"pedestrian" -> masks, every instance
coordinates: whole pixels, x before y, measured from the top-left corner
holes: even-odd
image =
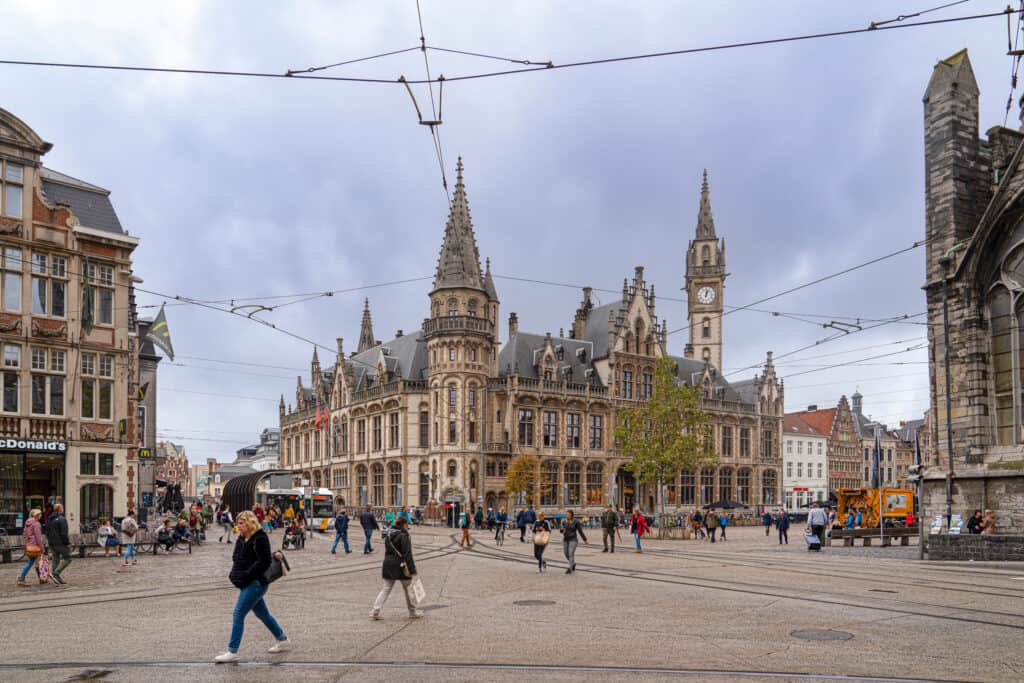
[[[394,586],[396,581],[400,582],[403,589],[410,620],[423,617],[424,613],[416,607],[409,590],[413,579],[417,574],[412,551],[411,540],[407,530],[408,520],[399,516],[394,526],[385,536],[385,554],[382,567],[383,586],[374,603],[370,616],[374,620],[381,620],[381,611]]]
[[[826,511],[822,508],[818,502],[815,502],[808,514],[808,518],[807,522],[810,528],[810,532],[819,538],[821,544],[823,545],[825,540],[825,532],[828,522],[828,517]]]
[[[240,591],[234,610],[232,627],[228,650],[214,658],[215,663],[227,663],[239,661],[238,651],[243,637],[245,618],[251,610],[270,631],[276,641],[267,651],[273,655],[291,650],[291,644],[283,630],[269,610],[264,599],[269,587],[265,575],[275,557],[282,559],[282,553],[272,553],[269,539],[255,514],[247,510],[238,514],[239,533],[232,556],[233,561],[228,580]]]
[[[790,517],[785,508],[781,508],[778,512],[775,519],[775,524],[778,532],[779,540],[779,544],[788,544],[788,531],[791,522]]]
[[[384,515],[385,528],[389,528],[393,526],[395,521],[395,513],[391,510],[387,510]]]
[[[138,529],[138,524],[135,519],[135,514],[133,510],[129,509],[125,517],[122,519],[120,527],[121,531],[121,542],[125,549],[123,563],[123,567],[128,567],[130,559],[132,566],[137,565],[137,559],[135,546]]]
[[[531,505],[527,509],[525,518],[525,522],[528,529],[532,528],[533,524],[538,520],[538,514]]]
[[[845,530],[854,530],[855,528],[856,515],[851,511],[846,515],[846,520],[844,526]]]
[[[467,547],[472,547],[472,542],[470,536],[471,519],[469,513],[464,510],[461,514],[460,526],[462,530],[462,537],[460,541],[460,547],[466,546]]]
[[[348,525],[349,521],[345,509],[342,509],[335,519],[334,525],[336,536],[331,550],[331,554],[336,554],[336,549],[340,539],[343,543],[344,550],[346,554],[351,553],[348,542]]]
[[[994,535],[996,532],[996,521],[994,513],[991,509],[986,509],[980,527],[980,534],[989,535]]]
[[[856,512],[855,524],[855,528],[863,528],[863,508],[858,508]]]
[[[234,518],[230,510],[229,506],[225,505],[221,508],[220,520],[223,532],[218,541],[219,542],[224,541],[226,535],[227,539],[226,542],[231,543],[231,535],[234,525]]]
[[[516,516],[516,525],[520,532],[520,541],[525,544],[526,520],[526,507],[522,507]]]
[[[905,523],[906,528],[911,528],[915,526],[916,520],[914,513],[912,511],[907,513]]]
[[[407,526],[411,526],[413,522],[412,516],[407,506],[404,504],[398,514],[398,517],[404,517],[407,522]]]
[[[609,544],[610,546],[610,552],[614,554],[615,548],[615,535],[618,525],[618,515],[614,510],[612,504],[608,502],[606,509],[601,518],[602,532],[603,542],[604,548],[602,552],[609,552]]]
[[[715,543],[716,539],[716,533],[720,523],[720,519],[718,513],[712,507],[705,516],[704,519],[704,523],[711,543]]]
[[[534,550],[534,555],[538,562],[538,573],[543,572],[546,568],[546,561],[542,558],[550,539],[550,525],[544,518],[544,512],[541,511],[538,516],[532,527]]]
[[[60,587],[66,583],[62,576],[63,571],[69,566],[72,561],[67,521],[64,515],[64,506],[58,503],[54,506],[53,511],[47,521],[45,532],[49,547],[51,564],[51,580]]]
[[[363,552],[366,554],[373,553],[373,549],[371,541],[373,531],[380,528],[370,505],[366,505],[364,511],[360,515],[360,523],[364,533],[365,539]]]
[[[495,526],[496,520],[495,514],[493,508],[488,508],[486,519],[486,523],[488,531],[493,531]]]
[[[475,526],[477,530],[483,529],[484,517],[483,509],[478,507],[475,512],[474,517]]]
[[[697,540],[705,540],[707,537],[704,530],[704,522],[702,514],[699,510],[695,510],[692,514],[691,522],[692,521],[694,535]]]
[[[495,540],[498,540],[498,537],[502,530],[506,527],[508,520],[508,515],[504,507],[501,507],[495,517]]]
[[[26,561],[17,580],[18,586],[27,587],[26,578],[28,571],[34,566],[39,584],[46,584],[46,579],[40,574],[37,562],[43,553],[44,547],[42,528],[40,521],[42,514],[42,509],[31,509],[22,534],[25,550]]]
[[[566,518],[562,524],[560,530],[563,536],[563,551],[568,563],[566,574],[572,574],[575,570],[575,552],[578,545],[578,539],[582,538],[584,544],[589,544],[584,532],[582,525],[579,521],[575,519],[573,510],[567,510],[566,514]]]
[[[97,531],[97,544],[104,549],[104,557],[108,559],[111,548],[115,550],[115,556],[118,555],[119,544],[114,530],[110,523],[110,519],[105,518],[100,519],[101,525]]]
[[[642,553],[641,543],[641,539],[644,534],[649,531],[649,527],[643,514],[640,513],[639,508],[634,508],[633,514],[630,518],[630,531],[634,536],[636,544],[635,553]]]
[[[765,530],[765,535],[767,538],[770,534],[770,530],[772,525],[772,517],[770,513],[766,508],[762,516],[762,524]]]
[[[723,512],[719,517],[719,523],[721,532],[720,537],[721,541],[726,542],[726,530],[730,521],[729,513]]]
[[[966,527],[969,534],[977,534],[981,533],[981,526],[983,519],[982,510],[975,510],[973,517],[969,518],[966,524]]]

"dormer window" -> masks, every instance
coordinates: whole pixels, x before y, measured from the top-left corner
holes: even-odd
[[[560,361],[564,360],[564,348],[560,345],[556,347],[556,357],[558,361]]]

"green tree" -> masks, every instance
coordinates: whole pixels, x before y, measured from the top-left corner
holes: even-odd
[[[506,480],[504,491],[511,495],[517,496],[522,492],[525,496],[528,504],[532,506],[538,489],[540,462],[536,456],[523,454],[513,458],[506,473]]]
[[[660,358],[655,369],[652,397],[635,407],[620,410],[615,433],[623,454],[631,460],[625,467],[642,483],[656,485],[660,503],[660,513],[664,516],[664,497],[661,493],[663,483],[679,474],[680,470],[695,471],[701,467],[715,464],[717,459],[710,446],[711,429],[708,416],[702,411],[700,388],[678,383],[675,372],[675,362],[667,358]]]

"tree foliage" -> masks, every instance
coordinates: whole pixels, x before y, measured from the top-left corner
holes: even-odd
[[[513,458],[506,473],[505,493],[516,495],[524,493],[527,501],[532,504],[538,490],[540,462],[536,455],[522,454]]]
[[[678,475],[680,470],[695,471],[701,467],[715,464],[718,460],[711,447],[711,429],[708,416],[702,411],[700,388],[677,383],[674,360],[662,357],[658,361],[655,371],[652,397],[634,407],[621,410],[615,432],[623,454],[631,460],[625,467],[641,482],[655,485],[660,489],[662,483]]]

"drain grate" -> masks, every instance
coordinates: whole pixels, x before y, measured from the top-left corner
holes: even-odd
[[[853,634],[847,632],[821,629],[811,629],[807,630],[795,630],[789,633],[792,636],[803,640],[816,641],[841,641],[850,640],[854,638]]]
[[[552,600],[524,599],[526,600],[517,600],[513,602],[514,605],[523,606],[544,606],[553,605],[557,603]]]

